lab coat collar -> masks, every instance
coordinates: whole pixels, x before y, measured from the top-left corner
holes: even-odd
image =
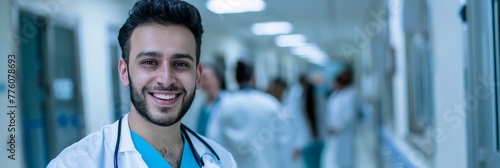
[[[128,120],[129,113],[127,113],[127,114],[123,116],[122,120],[120,144],[118,152],[120,153],[125,152],[137,151],[133,143],[130,131]],[[118,121],[117,121],[113,124],[115,125],[114,129],[117,130],[118,130]],[[115,139],[115,141],[111,141],[113,149],[115,149],[114,148],[116,141]],[[117,136],[118,132],[117,131],[115,136],[117,139]]]
[[[137,152],[137,150],[134,145],[131,135],[130,131],[130,127],[128,121],[129,114],[127,112],[127,114],[123,116],[122,120],[120,144],[118,152],[120,153],[123,152],[130,152],[134,151]],[[190,133],[188,133],[188,134],[193,142],[194,146],[198,148],[200,146],[204,146],[195,136]],[[112,125],[115,125],[113,129],[117,130],[118,128],[118,121],[117,121]],[[113,144],[109,146],[114,148],[116,141],[117,140],[113,141],[109,141]],[[203,152],[202,154],[206,152],[206,149],[202,149],[204,150],[198,151],[199,153]],[[116,131],[115,137],[117,138],[118,131],[117,133]]]
[[[139,153],[135,147],[131,136],[130,129],[128,121],[128,118],[129,114],[127,114],[122,117],[122,120],[120,144],[118,151],[118,153],[131,152],[135,153]],[[191,140],[193,144],[193,146],[191,146],[192,150],[196,151],[200,157],[204,155],[206,153],[211,153],[215,155],[215,154],[210,151],[206,145],[202,143],[199,139],[189,132],[187,132],[187,133]],[[118,132],[115,132],[114,135],[115,139],[111,141],[108,141],[108,146],[114,149]],[[117,130],[118,130],[118,125],[119,121],[116,121],[113,125],[112,129]],[[210,141],[208,139],[202,138],[206,141]]]

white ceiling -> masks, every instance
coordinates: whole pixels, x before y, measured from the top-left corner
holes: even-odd
[[[317,43],[332,58],[340,54],[338,46],[341,42],[352,42],[356,35],[354,28],[357,27],[363,28],[367,21],[374,20],[370,16],[370,11],[376,11],[385,0],[265,0],[267,6],[265,10],[261,12],[219,15],[208,10],[205,6],[206,0],[186,0],[198,8],[202,16],[204,25],[206,30],[215,31],[233,35],[251,42],[262,43],[273,45],[274,36],[257,36],[252,33],[250,28],[253,23],[271,21],[287,21],[293,24],[294,28],[293,33],[298,33],[306,35],[309,42]]]
[[[208,0],[185,0],[198,8],[202,17],[205,30],[210,31],[218,32],[235,36],[249,42],[256,43],[261,43],[275,46],[274,41],[274,36],[256,36],[251,31],[251,25],[254,23],[272,21],[287,21],[293,24],[294,28],[293,33],[305,34],[309,42],[317,43],[331,58],[339,57],[340,53],[338,45],[342,42],[352,43],[356,35],[355,27],[363,28],[367,21],[373,20],[370,15],[370,11],[379,11],[385,0],[264,0],[266,3],[266,10],[259,12],[228,14],[216,14],[208,10],[205,5]],[[229,1],[244,1],[242,0],[226,0]]]

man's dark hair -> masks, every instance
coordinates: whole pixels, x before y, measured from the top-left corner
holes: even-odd
[[[122,57],[128,65],[130,50],[130,38],[134,29],[139,26],[144,24],[153,23],[161,24],[166,26],[173,25],[180,25],[185,27],[193,33],[196,43],[196,64],[199,64],[200,51],[203,31],[202,20],[198,10],[192,5],[186,2],[179,0],[138,0],[129,12],[129,16],[128,18],[119,31],[118,39],[122,52]]]
[[[246,83],[244,82],[249,82],[253,75],[253,67],[249,64],[245,63],[241,61],[238,61],[236,67],[236,79],[239,84]]]
[[[349,69],[347,69],[345,70],[340,73],[339,74],[336,78],[335,80],[340,84],[341,84],[345,86],[350,85],[352,82],[352,71]]]
[[[305,84],[306,86],[309,82],[307,78],[306,74],[300,74],[299,77],[299,83],[304,86]]]
[[[287,87],[287,83],[282,78],[278,77],[274,79],[273,82],[274,85],[280,85],[284,87],[285,89]]]

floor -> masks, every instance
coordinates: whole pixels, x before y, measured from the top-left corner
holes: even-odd
[[[375,150],[374,150],[376,146],[375,141],[375,134],[373,134],[373,127],[367,126],[369,125],[364,125],[360,124],[358,127],[358,131],[356,147],[356,167],[359,168],[377,168],[377,163],[375,157]]]

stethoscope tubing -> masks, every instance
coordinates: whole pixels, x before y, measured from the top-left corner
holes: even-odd
[[[119,146],[120,145],[121,133],[122,117],[120,117],[118,124],[118,130],[116,143],[114,153],[114,168],[118,168],[118,159],[117,161]]]

